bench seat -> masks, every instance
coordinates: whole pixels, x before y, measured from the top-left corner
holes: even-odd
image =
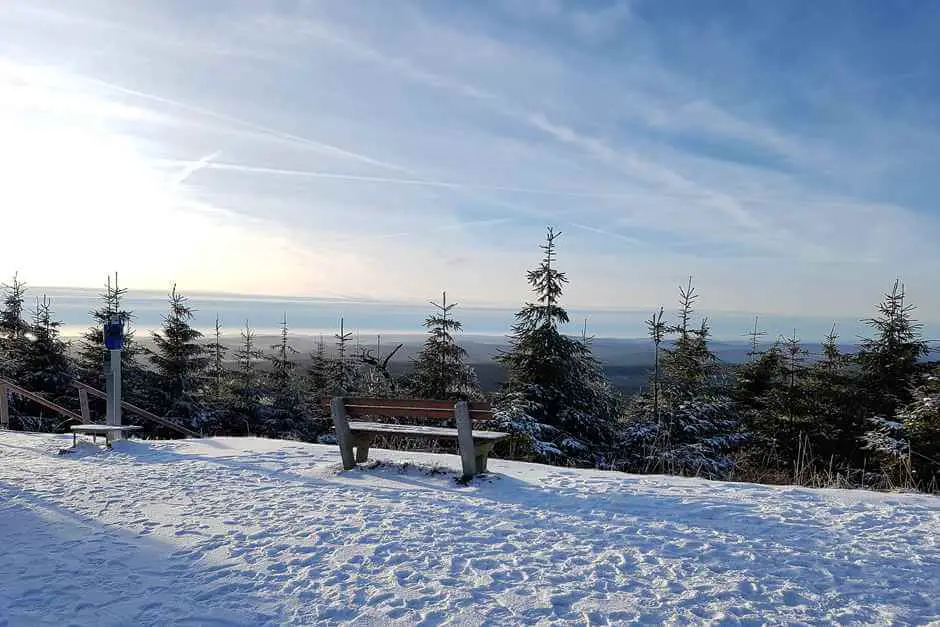
[[[91,434],[94,438],[98,435],[104,435],[106,446],[110,448],[115,433],[122,435],[126,433],[142,429],[142,426],[132,425],[118,425],[96,424],[82,424],[78,425],[72,425],[70,428],[73,433],[73,448],[77,443],[77,433]]]
[[[405,425],[370,422],[350,422],[349,427],[352,432],[363,432],[430,438],[458,439],[458,429],[418,425]],[[506,438],[508,434],[499,432],[475,430],[471,432],[474,440],[492,440],[496,441]]]

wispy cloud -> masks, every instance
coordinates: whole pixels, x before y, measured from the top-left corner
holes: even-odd
[[[226,226],[228,240],[244,247],[256,232],[263,240],[264,258],[278,259],[283,290],[369,293],[379,297],[399,288],[415,298],[451,282],[468,286],[463,300],[513,300],[525,289],[523,273],[546,222],[565,228],[564,258],[573,276],[570,298],[580,304],[648,306],[671,300],[674,283],[692,272],[715,299],[730,307],[823,313],[856,312],[880,294],[880,284],[901,272],[915,293],[940,262],[930,235],[940,229],[931,170],[940,167],[938,89],[912,51],[927,59],[936,45],[914,21],[904,22],[909,41],[871,37],[880,27],[857,12],[831,6],[809,15],[776,4],[703,12],[699,5],[633,1],[498,0],[441,7],[429,2],[235,3],[223,14],[200,4],[124,4],[38,1],[1,16],[0,120],[19,144],[2,152],[23,181],[61,180],[71,194],[46,194],[48,202],[74,198],[76,207],[126,207],[141,222],[189,215],[208,232]],[[157,199],[133,204],[133,187],[99,174],[110,166]],[[32,144],[60,154],[50,163],[14,157]],[[928,311],[940,308],[940,298],[925,289]],[[877,58],[863,53],[865,40],[878,46]],[[480,276],[493,277],[494,286],[477,288]],[[242,280],[218,264],[232,286]],[[245,261],[224,257],[244,274]]]

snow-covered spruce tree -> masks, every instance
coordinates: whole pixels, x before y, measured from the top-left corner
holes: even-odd
[[[875,455],[888,479],[887,486],[904,486],[932,492],[940,492],[940,364],[934,364],[932,372],[924,377],[922,384],[913,390],[913,400],[899,410],[896,416],[891,419],[878,418],[873,420],[870,428],[863,438],[866,448]]]
[[[878,316],[864,321],[874,332],[874,337],[863,339],[854,360],[859,370],[859,394],[867,431],[862,437],[864,448],[873,454],[890,480],[905,485],[917,485],[921,480],[913,475],[914,464],[911,434],[904,426],[908,408],[917,407],[915,391],[923,388],[928,365],[922,361],[930,351],[921,334],[922,325],[912,318],[913,306],[905,302],[905,290],[900,280],[896,280],[891,292],[886,294],[878,308]]]
[[[71,384],[73,377],[73,371],[68,352],[68,344],[61,339],[59,330],[62,324],[54,317],[48,297],[44,295],[36,303],[32,313],[32,320],[25,334],[26,339],[21,356],[21,376],[19,380],[21,385],[53,402],[69,407],[74,406],[75,391]],[[51,430],[62,421],[62,417],[41,407],[30,405],[29,415],[34,417],[29,423],[21,425],[26,429],[36,431],[46,431]]]
[[[940,364],[936,364],[932,373],[927,375],[923,384],[914,390],[914,400],[900,410],[897,416],[909,445],[908,452],[911,469],[916,484],[920,489],[940,493]]]
[[[496,418],[500,427],[528,439],[530,456],[543,460],[587,464],[598,463],[597,456],[609,450],[612,443],[615,422],[619,408],[618,398],[611,389],[600,364],[593,356],[589,344],[562,334],[558,327],[569,322],[568,314],[559,303],[568,277],[556,268],[556,241],[560,234],[549,228],[543,250],[544,254],[540,265],[527,273],[527,279],[537,297],[535,302],[528,302],[516,315],[507,350],[497,360],[507,369],[507,377]]]
[[[479,395],[479,388],[476,376],[471,366],[465,363],[467,352],[457,344],[454,334],[461,332],[462,324],[452,316],[452,311],[458,304],[448,302],[444,291],[441,304],[430,302],[436,309],[423,323],[428,332],[428,336],[421,351],[414,359],[414,372],[410,382],[411,393],[419,398],[447,400],[469,399]]]
[[[26,335],[29,326],[24,314],[24,304],[26,293],[26,284],[19,280],[18,275],[14,274],[12,282],[0,285],[3,294],[2,299],[2,308],[0,308],[0,377],[6,377],[17,381],[21,378],[22,370],[22,356],[25,349]]]
[[[274,352],[266,357],[271,366],[265,377],[265,393],[268,403],[260,409],[259,424],[260,433],[273,437],[295,439],[306,439],[312,435],[300,383],[297,377],[295,356],[298,351],[291,346],[289,339],[289,330],[285,313],[281,323],[280,340],[270,347]]]
[[[232,408],[234,415],[227,429],[232,433],[237,434],[251,433],[257,431],[257,421],[263,393],[261,375],[257,367],[258,362],[264,359],[264,354],[256,345],[254,331],[246,320],[246,326],[241,332],[241,344],[234,355],[236,365],[231,379],[233,399]]]
[[[153,349],[147,351],[149,359],[154,368],[153,379],[156,385],[151,402],[156,411],[163,415],[179,421],[185,426],[197,430],[202,428],[206,418],[203,402],[207,383],[207,370],[210,362],[206,348],[200,341],[204,334],[190,326],[194,313],[186,297],[179,293],[175,283],[169,295],[169,312],[164,315],[160,332],[152,332]]]
[[[680,310],[678,323],[667,331],[677,336],[671,347],[663,350],[662,363],[662,383],[658,387],[658,405],[648,389],[631,400],[624,417],[625,422],[621,437],[621,456],[617,465],[627,470],[646,472],[667,472],[718,477],[726,476],[733,467],[731,455],[745,440],[734,404],[719,373],[717,361],[708,344],[709,328],[706,319],[694,328],[692,320],[696,295],[690,281],[688,287],[680,287]],[[658,332],[651,328],[651,337],[656,344]]]
[[[897,279],[890,293],[885,294],[875,317],[864,321],[874,331],[874,337],[863,339],[855,360],[860,369],[860,382],[868,419],[893,418],[899,409],[913,401],[912,390],[920,384],[924,369],[922,359],[930,352],[921,334],[922,325],[913,320],[912,313],[915,307],[905,303],[905,292],[903,284]]]
[[[124,337],[122,354],[122,395],[124,400],[147,407],[152,406],[153,388],[151,373],[141,366],[138,359],[144,349],[134,339],[133,313],[124,308],[122,302],[127,292],[126,288],[119,288],[117,272],[113,281],[109,275],[105,285],[105,290],[100,296],[102,302],[100,307],[90,313],[94,325],[84,332],[81,337],[76,357],[76,369],[79,380],[100,389],[104,389],[104,363],[107,353],[104,345],[103,326],[114,316],[120,317],[124,325]]]

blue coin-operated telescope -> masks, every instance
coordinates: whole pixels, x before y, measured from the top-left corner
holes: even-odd
[[[121,317],[117,316],[111,318],[104,326],[104,341],[105,345],[108,350],[122,350],[123,344],[123,321]]]
[[[121,353],[123,342],[123,320],[121,316],[114,316],[104,324],[103,334],[105,346],[108,350],[105,363],[106,411],[106,424],[121,426]],[[119,431],[115,438],[120,439]]]

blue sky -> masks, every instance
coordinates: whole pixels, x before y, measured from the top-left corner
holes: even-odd
[[[159,2],[0,0],[0,200],[7,234],[0,249],[0,273],[19,271],[32,285],[97,286],[115,268],[131,288],[165,290],[175,280],[183,290],[425,301],[445,289],[466,304],[514,307],[526,296],[525,278],[547,223],[564,231],[560,258],[572,281],[566,301],[581,310],[646,309],[674,303],[676,286],[694,274],[704,310],[817,320],[865,317],[897,276],[902,276],[921,319],[940,322],[938,181],[940,162],[940,4],[927,1],[731,2],[612,0],[355,1]],[[102,233],[112,229],[125,233],[105,244]]]

